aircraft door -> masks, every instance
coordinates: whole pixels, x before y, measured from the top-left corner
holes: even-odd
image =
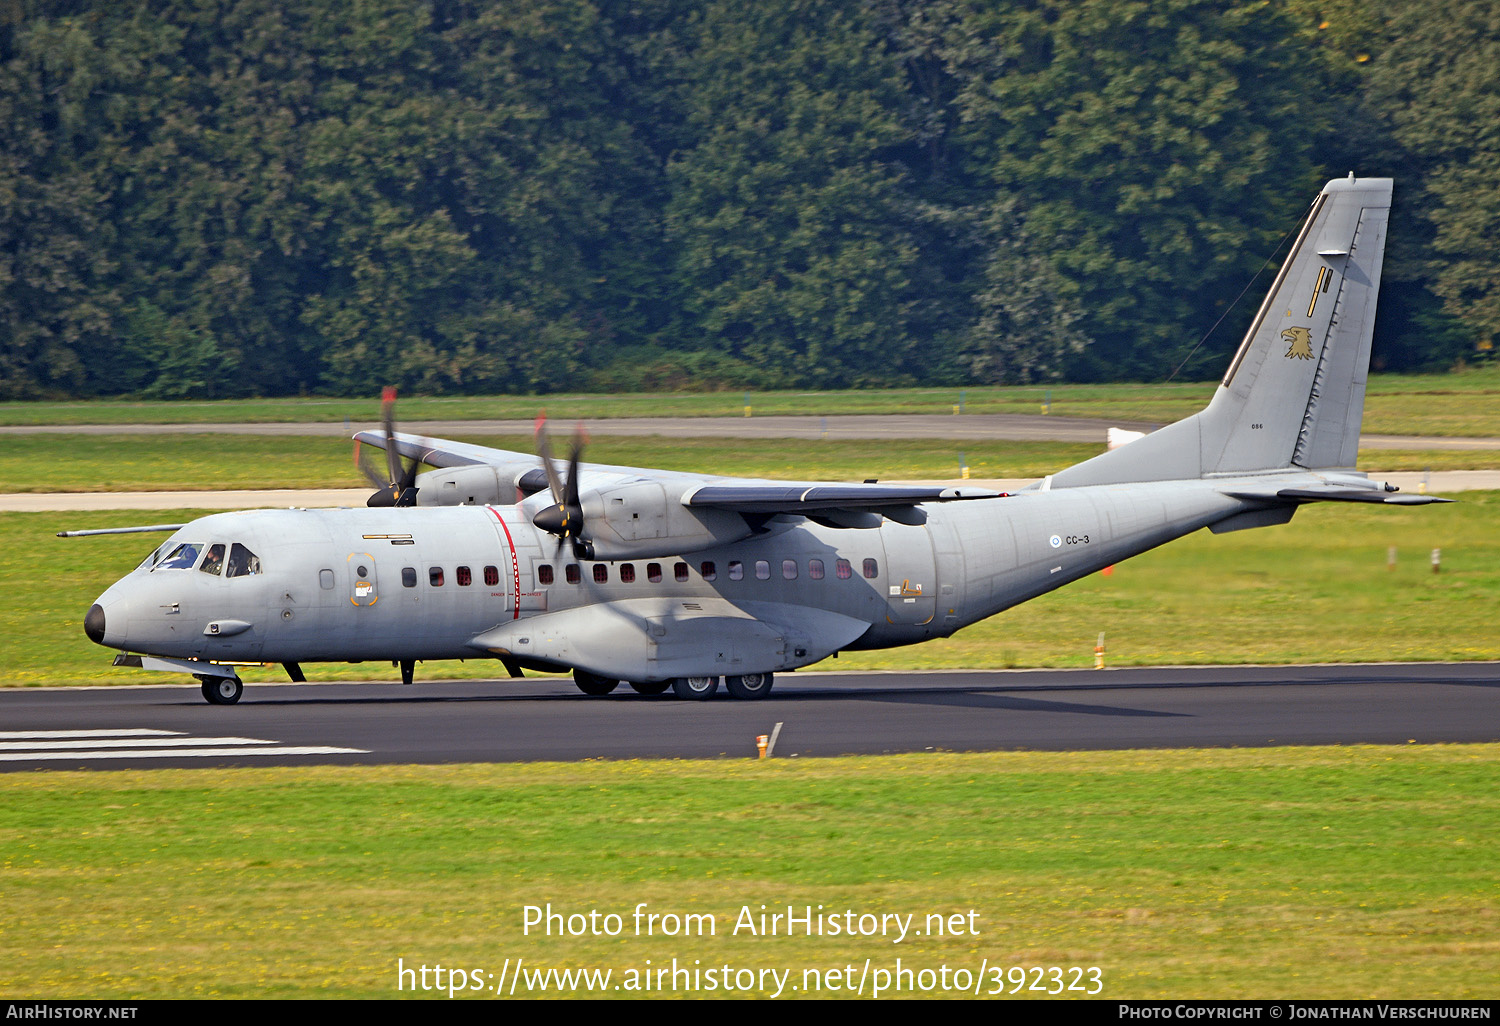
[[[375,562],[372,555],[366,552],[348,554],[346,562],[348,571],[346,577],[349,589],[349,602],[356,607],[368,607],[376,604],[380,596]]]
[[[887,622],[894,624],[922,625],[932,622],[935,613],[938,589],[933,543],[927,526],[909,526],[887,521],[879,531],[884,545],[886,564],[883,575],[887,592]]]

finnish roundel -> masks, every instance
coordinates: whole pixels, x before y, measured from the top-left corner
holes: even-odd
[[[1062,539],[1057,535],[1055,534],[1049,537],[1049,542],[1050,546],[1055,549],[1060,547],[1062,543]]]

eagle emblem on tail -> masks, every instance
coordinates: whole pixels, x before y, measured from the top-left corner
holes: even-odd
[[[1291,327],[1281,332],[1281,338],[1290,344],[1284,357],[1292,359],[1312,359],[1311,338],[1309,327]]]

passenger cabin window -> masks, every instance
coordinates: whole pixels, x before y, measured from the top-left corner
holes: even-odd
[[[202,572],[217,576],[222,575],[225,552],[225,547],[223,543],[216,543],[210,546],[199,569]]]
[[[203,546],[195,543],[182,543],[173,548],[153,569],[190,569],[195,565]]]
[[[234,543],[230,550],[225,576],[229,578],[261,574],[261,564],[258,556],[240,543]]]
[[[825,568],[822,560],[814,558],[809,561],[808,568],[808,575],[810,579],[819,580],[823,579],[825,575]]]
[[[596,583],[602,584],[608,582],[608,569],[606,564],[593,564],[593,578]]]
[[[648,563],[647,570],[648,583],[660,583],[663,577],[662,568],[659,563]]]
[[[851,564],[847,559],[839,558],[836,562],[836,577],[841,580],[850,579],[852,576],[852,568]]]
[[[620,565],[619,572],[620,579],[622,583],[634,583],[636,576],[635,566],[631,563],[624,563]]]
[[[689,580],[689,566],[684,562],[676,562],[674,565],[674,579],[678,582],[685,582]]]
[[[333,590],[335,586],[335,579],[333,569],[321,569],[319,572],[319,582],[321,590]]]
[[[494,587],[499,584],[499,572],[497,567],[492,565],[484,567],[483,576],[484,582],[486,586]]]
[[[789,580],[795,580],[798,576],[798,565],[795,559],[785,559],[782,564],[782,571],[784,579]]]
[[[411,567],[404,567],[402,570],[402,583],[405,588],[415,588],[417,584],[417,572],[415,568]]]
[[[472,574],[471,569],[467,566],[460,566],[456,568],[456,582],[458,586],[467,587],[472,585]]]
[[[431,587],[441,587],[444,583],[444,570],[440,567],[429,567],[429,582]]]
[[[716,566],[715,561],[703,561],[700,565],[700,575],[706,581],[711,582],[717,579]]]
[[[744,572],[743,562],[736,560],[731,560],[728,565],[728,575],[730,580],[735,581],[743,580]]]
[[[868,579],[875,579],[878,575],[878,561],[872,558],[868,558],[863,561],[863,576]]]
[[[770,577],[770,571],[769,562],[765,560],[757,560],[755,564],[755,575],[758,580],[768,580]]]
[[[554,568],[549,564],[542,564],[537,567],[537,580],[540,585],[550,585],[554,583]]]
[[[581,574],[578,564],[570,564],[565,565],[565,577],[566,583],[573,585],[579,584],[581,580]]]

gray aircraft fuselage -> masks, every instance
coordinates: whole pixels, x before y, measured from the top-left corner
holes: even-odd
[[[934,506],[922,527],[885,522],[876,530],[836,529],[788,517],[752,539],[674,557],[603,562],[575,560],[516,506],[465,506],[407,509],[264,510],[210,515],[187,524],[156,550],[164,555],[179,544],[245,546],[259,557],[259,572],[230,578],[194,567],[167,569],[141,566],[98,597],[104,623],[101,645],[166,657],[224,662],[295,662],[468,658],[487,654],[473,640],[489,631],[568,610],[648,607],[714,600],[779,607],[788,626],[823,611],[860,623],[864,629],[833,649],[891,647],[941,637],[1028,599],[1250,507],[1210,486],[1189,482],[1145,491],[1117,486],[1026,492],[995,499]],[[665,679],[682,674],[653,672],[651,660],[631,654],[609,669],[627,679]],[[810,636],[800,659],[793,652],[754,671],[794,668],[832,654]]]

